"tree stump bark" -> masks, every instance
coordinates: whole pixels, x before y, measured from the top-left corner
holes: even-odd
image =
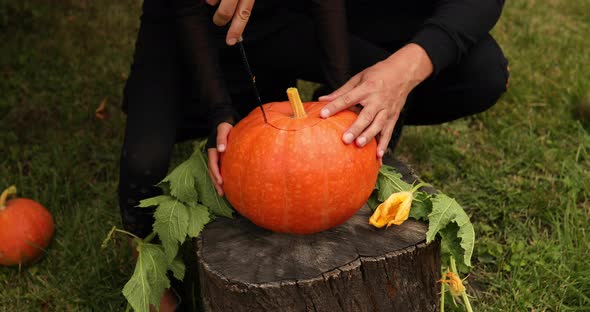
[[[347,222],[333,229],[310,235],[298,235],[274,233],[256,226],[246,219],[238,216],[234,219],[220,218],[207,225],[196,242],[198,271],[202,302],[204,311],[271,311],[275,312],[304,311],[438,311],[440,285],[436,282],[440,279],[440,242],[425,243],[426,224],[409,219],[400,226],[378,229],[367,224],[372,211],[365,205]],[[415,178],[408,167],[397,161],[385,160],[403,174],[406,181],[413,182]]]

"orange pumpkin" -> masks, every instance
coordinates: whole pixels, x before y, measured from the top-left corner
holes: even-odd
[[[16,188],[13,186],[3,192],[0,198],[0,265],[9,266],[20,264],[28,264],[40,256],[48,245],[54,233],[54,223],[51,214],[39,203],[30,199],[22,198],[17,198],[6,201],[7,197],[16,193]]]
[[[276,102],[263,105],[269,123],[264,122],[261,110],[257,108],[235,126],[229,134],[226,150],[221,156],[221,171],[224,191],[228,200],[239,213],[261,227],[278,232],[306,234],[322,231],[336,226],[346,221],[363,206],[374,189],[380,165],[376,155],[376,143],[374,139],[362,148],[353,144],[347,145],[342,142],[342,134],[353,123],[357,115],[347,110],[326,119],[320,118],[319,113],[326,103],[318,102],[301,103],[296,88],[288,91],[290,102]]]

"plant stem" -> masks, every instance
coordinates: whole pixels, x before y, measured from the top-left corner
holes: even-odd
[[[294,114],[293,118],[297,119],[304,118],[308,115],[307,114],[305,110],[302,102],[299,95],[297,88],[292,87],[287,89],[287,93],[290,104]]]
[[[473,312],[466,290],[462,292],[462,299],[465,305],[466,311],[471,312]],[[459,277],[458,271],[457,270],[455,261],[454,257],[451,256],[450,259],[450,263],[452,272],[456,274]]]
[[[420,182],[420,183],[413,187],[410,191],[412,193],[413,193],[419,189],[420,187],[425,186],[430,184],[424,182]]]
[[[142,240],[141,239],[141,238],[134,234],[130,232],[116,228],[116,229],[113,230],[116,232],[117,232],[121,233],[126,234],[134,238]]]
[[[445,284],[441,282],[441,291],[440,308],[440,312],[444,312],[445,308]]]
[[[145,243],[148,243],[155,238],[156,234],[156,232],[153,232],[151,233],[143,239],[144,244]]]
[[[17,191],[16,186],[13,185],[4,190],[0,196],[0,211],[6,208],[6,201],[9,196],[17,195],[16,194]]]

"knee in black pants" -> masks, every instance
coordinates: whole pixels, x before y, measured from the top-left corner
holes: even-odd
[[[492,37],[488,36],[478,43],[455,65],[441,71],[438,76],[429,78],[411,92],[404,108],[406,115],[406,125],[422,125],[439,124],[482,112],[492,107],[506,90],[506,86],[508,78],[507,61],[499,47]]]
[[[507,82],[509,77],[508,68],[508,62],[499,46],[491,36],[489,36],[474,46],[467,56],[463,65],[459,65],[463,74],[462,80],[467,84],[471,86],[471,92],[476,94],[473,101],[470,106],[471,110],[465,113],[469,115],[482,112],[492,107],[507,89]]]
[[[122,151],[120,167],[120,178],[118,191],[119,199],[119,203],[123,225],[125,229],[141,237],[145,237],[152,232],[153,216],[154,208],[141,208],[137,207],[140,200],[161,194],[161,189],[155,185],[165,177],[169,164],[171,152],[169,148],[160,149],[155,147],[150,148],[125,144]]]

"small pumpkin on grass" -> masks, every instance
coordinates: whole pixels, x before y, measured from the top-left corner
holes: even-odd
[[[341,138],[342,134],[354,121],[357,115],[349,111],[343,111],[327,119],[320,118],[319,113],[326,103],[318,102],[302,103],[296,88],[288,88],[289,102],[276,102],[263,105],[269,122],[265,123],[260,109],[256,109],[236,125],[229,134],[227,150],[221,155],[221,173],[224,180],[224,191],[228,200],[238,212],[259,226],[277,232],[307,234],[322,231],[336,226],[346,221],[364,205],[374,189],[381,162],[376,158],[376,143],[374,139],[363,147],[344,144]]]
[[[11,186],[0,195],[0,265],[8,266],[29,264],[36,259],[41,256],[45,249],[49,244],[54,232],[54,222],[50,213],[40,204],[33,200],[25,198],[15,198],[7,201],[7,198],[16,194],[16,186]]]

